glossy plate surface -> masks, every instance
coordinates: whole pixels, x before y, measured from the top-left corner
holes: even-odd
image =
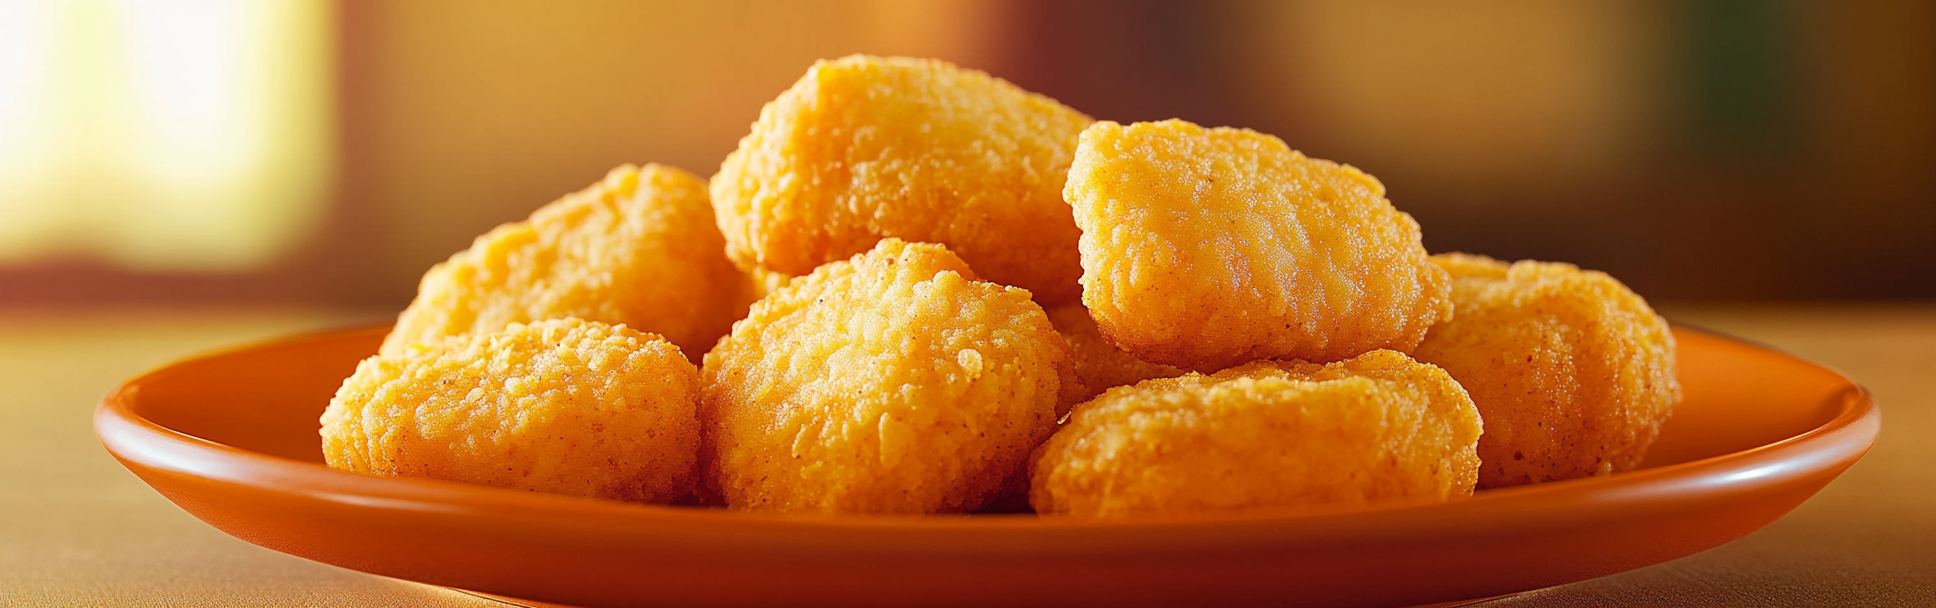
[[[1860,458],[1876,439],[1880,417],[1867,392],[1832,371],[1770,350],[1686,328],[1676,328],[1685,396],[1642,470],[1610,476],[1482,492],[1467,501],[1338,511],[1263,511],[1230,515],[1101,522],[1038,518],[1032,515],[799,517],[616,503],[434,481],[385,478],[335,471],[322,465],[316,421],[340,381],[375,350],[387,328],[365,328],[299,336],[181,362],[129,381],[109,396],[96,413],[96,431],[113,456],[176,504],[215,527],[256,545],[365,572],[530,600],[577,605],[1042,605],[1405,605],[1489,597],[1597,577],[1686,556],[1743,536],[1787,513]]]

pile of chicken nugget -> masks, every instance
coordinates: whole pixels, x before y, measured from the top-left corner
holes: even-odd
[[[1351,166],[1304,156],[1270,134],[1172,121],[1126,124],[1098,120],[986,74],[931,60],[856,56],[820,62],[770,104],[709,181],[665,165],[629,166],[491,232],[429,271],[377,355],[363,361],[332,399],[320,427],[327,464],[338,469],[608,499],[769,512],[926,514],[1030,510],[1046,516],[1113,517],[1450,501],[1484,489],[1610,474],[1637,467],[1680,396],[1672,334],[1642,299],[1610,276],[1564,264],[1425,252],[1418,223],[1392,206],[1379,180]]]

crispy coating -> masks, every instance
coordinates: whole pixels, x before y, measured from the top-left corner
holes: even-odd
[[[1479,443],[1481,489],[1622,472],[1637,467],[1680,397],[1675,358],[1675,344],[1667,323],[1633,292],[1608,275],[1561,263],[1522,261],[1510,264],[1481,256],[1448,254],[1432,257],[1453,276],[1454,320],[1434,328],[1415,352],[1418,359],[1441,366],[1464,385],[1485,418],[1486,433]]]
[[[1441,369],[1414,361],[1395,351],[1379,350],[1326,366],[1302,362],[1258,361],[1210,375],[1192,374],[1113,389],[1076,409],[1070,421],[1043,446],[1032,466],[1031,502],[1039,513],[1099,517],[1222,511],[1261,507],[1357,504],[1390,499],[1443,500],[1472,494],[1479,464],[1475,449],[1481,430],[1480,416],[1465,392]]]
[[[1085,389],[1078,401],[1086,401],[1113,387],[1131,385],[1146,379],[1175,377],[1185,374],[1185,370],[1166,365],[1142,361],[1107,342],[1098,331],[1086,308],[1079,303],[1071,303],[1047,309],[1050,321],[1069,343],[1075,371]]]
[[[701,459],[711,476],[704,482],[732,508],[744,510],[869,513],[932,513],[970,511],[990,501],[1007,478],[1020,473],[1030,450],[1046,439],[1077,385],[1063,342],[1025,290],[978,281],[965,263],[939,245],[884,239],[869,253],[822,267],[762,300],[705,359],[701,418],[705,439]]]
[[[1380,182],[1352,167],[1302,156],[1274,137],[1236,128],[1205,129],[1185,121],[1124,125],[1103,121],[1083,131],[1065,191],[1081,230],[1083,301],[1108,340],[1143,360],[1208,371],[1262,358],[1336,361],[1381,348],[1410,352],[1433,324],[1451,315],[1446,273],[1428,262],[1416,221],[1391,206]]]
[[[422,279],[416,300],[404,311],[379,352],[400,355],[408,345],[464,333],[496,331],[508,325],[546,319],[577,317],[662,334],[695,361],[742,316],[753,297],[753,282],[723,257],[724,242],[714,223],[704,181],[682,170],[658,165],[615,168],[603,181],[538,209],[527,221],[505,224],[476,239],[471,248],[432,268]]]
[[[945,244],[988,280],[1029,289],[1040,303],[1071,302],[1080,296],[1076,226],[1061,193],[1078,133],[1091,119],[1048,98],[1025,91],[1005,81],[938,61],[857,56],[815,63],[797,83],[764,107],[752,130],[723,163],[711,184],[718,224],[728,243],[728,255],[744,269],[762,268],[788,275],[804,275],[820,265],[867,251],[883,237]]]
[[[748,280],[752,283],[751,292],[757,296],[755,300],[763,298],[774,293],[787,286],[794,277],[784,274],[760,268],[755,268],[747,272]]]
[[[330,467],[360,472],[459,481],[514,489],[639,502],[671,502],[692,490],[699,437],[696,410],[699,392],[698,369],[670,343],[655,335],[576,318],[510,325],[500,333],[463,335],[365,359],[338,391],[322,417],[323,452]]]

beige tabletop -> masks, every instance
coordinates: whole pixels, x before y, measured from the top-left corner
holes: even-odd
[[[222,310],[218,311],[96,311],[0,314],[0,606],[498,606],[502,604],[438,588],[343,570],[249,545],[201,523],[156,494],[107,455],[92,434],[91,414],[96,401],[120,380],[188,354],[294,331],[379,319],[380,315],[284,310]],[[1663,307],[1669,318],[1751,339],[1835,367],[1871,389],[1884,414],[1880,441],[1869,455],[1814,498],[1771,526],[1720,548],[1657,566],[1484,603],[1488,607],[1554,606],[1936,606],[1936,307],[1669,307]]]

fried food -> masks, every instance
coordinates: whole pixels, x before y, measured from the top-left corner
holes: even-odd
[[[1207,371],[1264,358],[1336,361],[1379,348],[1410,352],[1433,324],[1451,315],[1446,273],[1428,262],[1416,221],[1391,206],[1379,181],[1352,167],[1305,157],[1270,135],[1230,128],[1205,129],[1179,120],[1127,125],[1099,121],[1082,133],[1065,191],[1081,230],[1083,300],[1106,339],[1142,360]]]
[[[501,332],[457,336],[365,359],[338,391],[320,420],[324,456],[331,467],[358,472],[459,481],[514,489],[639,502],[671,502],[692,490],[699,435],[696,411],[699,389],[698,369],[660,336],[576,318],[510,325]]]
[[[704,181],[682,170],[654,164],[639,168],[628,165],[613,170],[603,181],[538,209],[527,221],[503,225],[478,238],[471,248],[432,268],[422,279],[418,293],[380,349],[384,355],[399,355],[410,345],[469,332],[491,332],[512,324],[571,316],[661,334],[695,361],[743,315],[752,298],[754,284],[723,256],[724,241],[715,225]]]
[[[740,510],[869,513],[933,513],[971,511],[992,499],[1007,478],[1022,471],[1027,454],[1050,434],[1062,408],[1078,389],[1064,343],[1026,291],[979,281],[966,263],[940,245],[904,242],[890,237],[865,254],[823,266],[755,304],[748,318],[704,358],[701,418],[705,440],[702,455],[712,492]]]
[[[1356,504],[1389,499],[1443,500],[1471,494],[1480,462],[1474,448],[1482,430],[1479,414],[1464,391],[1444,371],[1389,350],[1376,350],[1343,362],[1321,365],[1302,362],[1257,361],[1208,376],[1192,374],[1114,389],[1077,408],[1070,420],[1041,449],[1032,466],[1031,502],[1039,513],[1099,517],[1220,511],[1262,507]]]
[[[761,299],[778,291],[788,285],[794,277],[784,274],[760,268],[749,270],[747,275],[750,282],[752,293],[757,296],[754,300]]]
[[[1069,344],[1075,372],[1085,389],[1078,401],[1086,401],[1113,387],[1131,385],[1146,379],[1175,377],[1185,374],[1185,370],[1166,365],[1142,361],[1107,342],[1098,331],[1086,308],[1079,303],[1070,303],[1047,309],[1050,321]]]
[[[817,63],[792,87],[764,107],[758,121],[712,179],[711,192],[730,257],[744,269],[762,268],[788,275],[803,275],[821,265],[867,251],[884,237],[944,244],[990,281],[1025,288],[1041,303],[1071,302],[1080,296],[1076,225],[1061,194],[1077,135],[1091,119],[1048,98],[1025,91],[1005,81],[939,61],[855,56]]]
[[[1485,418],[1485,434],[1477,447],[1482,460],[1478,488],[1490,488],[1613,473],[1637,467],[1680,397],[1673,337],[1666,322],[1632,291],[1608,275],[1562,263],[1523,261],[1510,264],[1481,256],[1446,253],[1432,258],[1453,277],[1452,299],[1457,307],[1455,319],[1434,328],[1415,352],[1418,359],[1442,367],[1463,384]]]

